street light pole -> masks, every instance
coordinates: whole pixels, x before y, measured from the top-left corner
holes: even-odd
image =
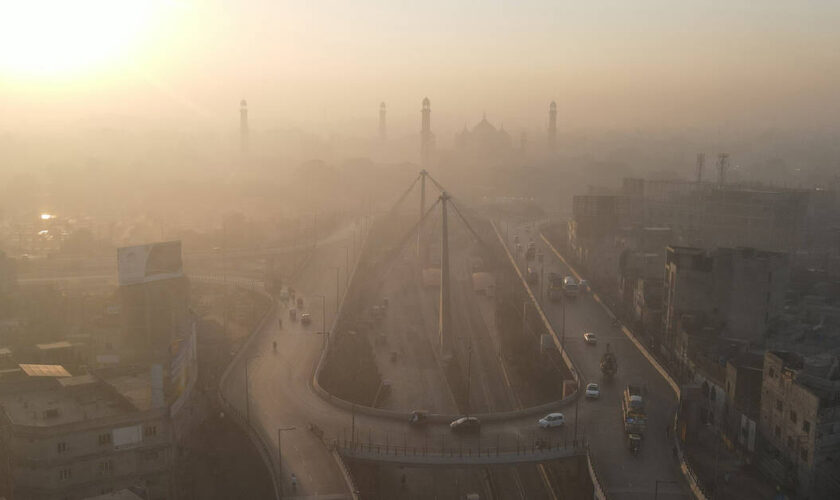
[[[250,405],[249,382],[249,365],[252,360],[261,357],[259,356],[254,356],[247,359],[245,363],[245,387],[246,417],[246,421],[250,427]]]
[[[327,328],[325,312],[326,308],[326,301],[324,295],[314,295],[322,300],[322,329],[323,341],[322,350],[326,348],[328,332]]]
[[[562,317],[561,332],[561,355],[564,351],[565,338],[566,314],[566,303],[567,297],[563,296],[561,300]]]

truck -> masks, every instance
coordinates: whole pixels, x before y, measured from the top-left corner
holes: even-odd
[[[563,291],[563,277],[558,273],[552,272],[549,273],[548,282],[547,289],[548,287],[548,296],[550,300],[558,300],[562,299]]]
[[[642,389],[637,385],[627,385],[623,393],[622,400],[622,410],[625,433],[630,434],[643,435],[646,427],[646,420],[645,405],[642,393]]]
[[[579,292],[579,286],[577,282],[574,277],[570,276],[566,276],[563,280],[563,290],[565,295],[571,297],[576,297]]]
[[[600,360],[600,368],[603,375],[607,378],[612,378],[617,371],[617,360],[614,353],[610,349],[610,345],[608,342],[606,345],[606,349]]]

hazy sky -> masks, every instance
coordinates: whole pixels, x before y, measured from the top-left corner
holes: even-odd
[[[392,132],[407,134],[417,129],[422,96],[432,99],[434,129],[445,132],[479,120],[482,113],[509,128],[544,128],[549,101],[557,100],[562,128],[593,127],[630,128],[732,125],[786,127],[835,127],[840,111],[840,1],[766,0],[687,1],[659,0],[544,1],[368,0],[325,1],[239,0],[124,1],[114,0],[0,0],[0,129],[31,128],[127,117],[133,122],[236,127],[238,99],[246,97],[251,104],[252,127],[259,129],[301,127],[311,130],[375,134],[378,102],[387,101]]]

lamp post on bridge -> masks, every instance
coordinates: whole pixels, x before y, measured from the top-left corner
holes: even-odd
[[[326,348],[326,346],[328,339],[329,333],[327,329],[325,312],[326,310],[326,300],[325,295],[317,294],[313,296],[321,299],[322,303],[322,331],[323,339],[322,350]]]
[[[246,419],[246,423],[250,426],[250,404],[249,381],[249,365],[251,361],[257,358],[262,357],[258,355],[246,359],[245,366],[245,385]]]

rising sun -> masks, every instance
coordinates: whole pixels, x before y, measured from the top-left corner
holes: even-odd
[[[84,72],[110,63],[125,55],[132,46],[141,42],[153,25],[163,3],[159,0],[0,0],[0,77],[53,76]]]

